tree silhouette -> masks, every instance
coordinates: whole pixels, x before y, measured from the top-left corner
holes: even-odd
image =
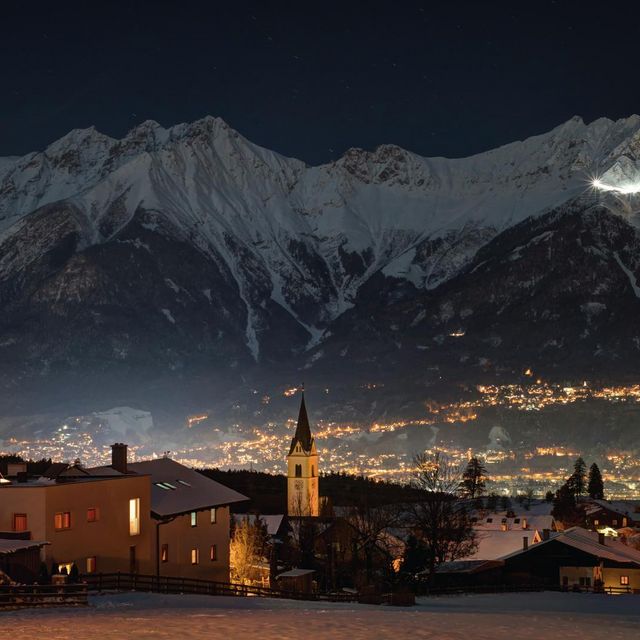
[[[582,457],[579,457],[574,464],[574,471],[567,481],[567,485],[570,492],[576,497],[583,495],[586,491],[587,482],[586,477],[586,465]]]
[[[604,499],[604,485],[602,476],[599,468],[597,464],[593,463],[590,468],[589,472],[587,490],[588,495],[593,499]]]
[[[484,493],[486,485],[486,469],[481,460],[476,457],[472,457],[469,461],[462,477],[462,480],[459,485],[459,491],[462,496],[472,499],[480,496]]]

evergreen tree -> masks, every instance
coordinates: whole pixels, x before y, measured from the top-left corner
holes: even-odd
[[[553,502],[552,516],[557,520],[561,522],[566,526],[574,526],[583,524],[580,511],[577,507],[576,497],[568,481],[556,492]]]
[[[471,457],[463,474],[462,480],[459,485],[459,490],[460,494],[472,500],[480,496],[484,493],[486,484],[486,469],[481,460],[476,457]]]
[[[597,464],[593,463],[590,468],[589,472],[587,490],[588,495],[593,499],[604,499],[604,485],[601,473]]]
[[[549,490],[548,490],[545,495],[545,501],[548,502],[553,502],[555,495],[553,491]]]
[[[575,498],[584,494],[587,486],[586,471],[586,465],[582,457],[579,457],[574,464],[574,470],[567,482],[568,488]]]

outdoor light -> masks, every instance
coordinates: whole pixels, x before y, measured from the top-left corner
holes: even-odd
[[[595,189],[602,191],[620,193],[618,194],[628,195],[640,193],[640,181],[636,182],[628,183],[621,185],[612,185],[604,183],[600,179],[596,178],[591,181],[591,186]]]

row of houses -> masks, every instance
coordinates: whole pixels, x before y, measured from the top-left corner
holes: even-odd
[[[478,544],[473,555],[459,561],[446,563],[439,567],[436,583],[442,586],[458,586],[500,584],[526,584],[578,590],[602,589],[613,592],[640,592],[640,551],[635,544],[640,515],[634,502],[620,501],[589,500],[585,502],[585,527],[573,527],[566,530],[551,516],[551,503],[538,502],[529,509],[518,512],[482,512],[474,515],[474,526]]]
[[[29,477],[24,470],[14,469],[15,477],[0,483],[0,569],[17,581],[32,581],[44,563],[50,573],[76,570],[81,574],[116,571],[229,581],[230,505],[247,500],[245,496],[167,457],[134,463],[127,461],[127,444],[117,443],[112,446],[111,465],[86,469],[78,465],[55,464],[41,476]]]

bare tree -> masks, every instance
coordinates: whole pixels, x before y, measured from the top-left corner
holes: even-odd
[[[232,538],[230,542],[230,577],[232,582],[236,584],[249,584],[256,573],[256,568],[265,561],[265,552],[267,536],[265,526],[260,518],[256,516],[255,521],[251,522],[248,518],[243,519],[235,525]]]
[[[424,498],[409,505],[409,519],[417,537],[421,539],[428,549],[428,574],[431,581],[438,564],[472,555],[477,547],[476,536],[471,520],[466,510],[464,502],[458,499],[456,495],[462,478],[462,469],[441,452],[437,451],[432,454],[418,454],[414,459],[416,468],[414,480],[414,484],[424,491]]]
[[[367,584],[372,584],[374,576],[374,569],[379,566],[387,576],[394,572],[394,561],[402,556],[403,550],[401,542],[388,530],[399,523],[399,508],[395,505],[387,505],[375,507],[371,507],[366,499],[359,501],[348,510],[347,519],[355,534],[355,551],[363,553],[365,565],[365,578]]]

